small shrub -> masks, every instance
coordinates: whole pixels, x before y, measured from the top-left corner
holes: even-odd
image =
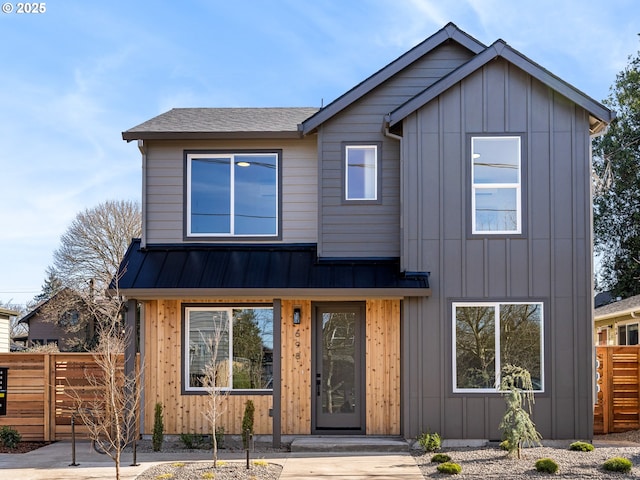
[[[12,449],[16,448],[18,444],[22,438],[20,433],[15,429],[11,427],[7,426],[0,427],[0,442],[6,447]]]
[[[442,473],[451,474],[459,474],[462,470],[461,466],[459,464],[451,462],[446,462],[438,465],[437,468],[438,472]]]
[[[510,445],[509,440],[503,440],[499,445],[499,447],[501,450],[510,451],[512,450]]]
[[[164,428],[162,412],[163,408],[161,403],[155,403],[154,418],[154,424],[152,438],[152,448],[154,452],[159,452],[162,447],[164,436]]]
[[[185,463],[183,462],[176,462],[172,463],[172,466],[177,468],[184,467],[185,465]]]
[[[215,473],[211,472],[206,472],[202,473],[202,478],[205,479],[214,479],[215,477]]]
[[[418,438],[418,442],[421,446],[426,452],[435,452],[441,448],[441,436],[437,433],[422,433]]]
[[[253,463],[254,466],[262,467],[266,467],[268,466],[268,462],[265,460],[254,460]]]
[[[441,453],[440,453],[433,455],[431,458],[431,462],[434,463],[443,463],[448,462],[452,459],[449,455]]]
[[[166,473],[158,475],[155,478],[158,480],[167,480],[172,478],[175,476],[171,473]]]
[[[603,468],[608,471],[626,473],[630,472],[632,467],[632,463],[629,459],[621,457],[615,457],[604,461]]]
[[[208,440],[208,436],[204,435],[184,433],[179,435],[180,440],[184,446],[188,449],[192,449],[209,448],[211,443]]]
[[[573,451],[576,451],[589,452],[594,450],[594,446],[592,444],[585,442],[579,441],[577,441],[570,444],[569,449]]]
[[[535,467],[537,471],[547,473],[553,474],[557,472],[558,468],[557,463],[553,459],[549,458],[541,458],[535,462]]]
[[[254,431],[254,416],[255,408],[252,400],[247,400],[245,404],[245,409],[242,421],[242,437],[243,445],[244,449],[248,449],[250,436],[252,436]]]

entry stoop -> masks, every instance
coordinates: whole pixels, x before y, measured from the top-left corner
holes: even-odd
[[[389,453],[396,452],[409,452],[409,444],[405,439],[398,437],[379,437],[357,436],[306,436],[304,437],[297,437],[292,440],[290,446],[291,452],[329,452],[342,453],[346,452],[375,453],[385,452]]]

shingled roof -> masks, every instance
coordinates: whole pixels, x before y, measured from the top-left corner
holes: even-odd
[[[164,139],[252,138],[297,138],[301,136],[298,127],[303,121],[317,112],[318,108],[308,107],[290,108],[175,108],[151,119],[122,133],[123,139],[129,141],[133,140]]]
[[[628,298],[604,305],[595,309],[594,314],[594,320],[601,320],[618,316],[630,315],[632,313],[640,313],[640,295],[636,295]]]

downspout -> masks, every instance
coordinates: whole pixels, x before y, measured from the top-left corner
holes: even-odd
[[[146,248],[146,221],[147,217],[146,212],[146,183],[147,161],[147,148],[142,139],[138,139],[138,148],[141,154],[142,158],[142,167],[141,210],[142,215],[141,238],[141,249]]]
[[[404,242],[404,232],[403,228],[404,224],[403,205],[403,189],[404,191],[403,170],[404,163],[403,154],[403,144],[402,146],[403,137],[397,134],[391,133],[390,128],[391,115],[387,114],[384,118],[383,127],[383,133],[385,137],[400,141],[400,147],[399,151],[400,157],[400,193],[400,229],[402,237],[401,240],[401,254],[400,258],[401,268],[402,272],[406,268],[406,264],[404,260],[404,256],[405,254],[403,246]]]

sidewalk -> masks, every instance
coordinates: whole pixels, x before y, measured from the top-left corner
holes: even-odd
[[[325,453],[286,453],[255,457],[282,465],[283,470],[279,480],[315,480],[319,477],[329,477],[350,480],[374,479],[379,480],[424,480],[413,458],[407,453],[382,454],[378,452],[370,454],[362,453],[335,454]],[[86,480],[115,478],[115,469],[113,461],[107,456],[96,453],[91,447],[89,442],[84,441],[76,443],[76,462],[79,466],[69,466],[72,462],[71,442],[61,441],[25,454],[0,454],[0,477],[5,478],[13,478],[21,480]],[[124,454],[121,464],[121,480],[133,480],[145,470],[160,463],[176,461],[211,461],[211,452],[165,453],[139,453],[137,457],[138,466],[131,466],[132,457],[130,453]],[[229,454],[222,452],[219,458],[227,460],[244,459],[243,454]],[[337,461],[328,461],[330,457]]]

